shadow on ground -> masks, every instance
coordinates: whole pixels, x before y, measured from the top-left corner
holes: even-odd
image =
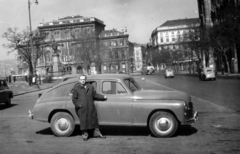
[[[0,104],[0,110],[4,110],[15,106],[19,104],[11,104],[10,106],[6,106],[3,102],[3,104]]]
[[[129,127],[111,126],[101,126],[100,129],[103,135],[110,136],[150,136],[154,137],[151,133],[149,129],[145,127]],[[189,136],[193,134],[197,133],[197,129],[193,127],[190,125],[181,125],[176,133],[173,137],[182,136]],[[46,128],[35,133],[37,134],[46,135],[54,135],[50,127]],[[80,126],[78,125],[76,125],[75,129],[71,136],[73,136],[72,137],[81,135]]]

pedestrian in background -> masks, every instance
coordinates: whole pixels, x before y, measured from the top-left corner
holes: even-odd
[[[11,75],[9,75],[9,83],[11,83]]]
[[[16,76],[13,76],[13,81],[16,82]]]
[[[94,103],[94,100],[106,100],[107,98],[106,96],[96,93],[95,89],[94,88],[91,83],[86,83],[87,78],[88,77],[84,75],[80,75],[79,80],[80,85],[79,83],[76,87],[75,86],[72,92],[72,99],[74,106],[75,104],[75,109],[80,121],[80,129],[82,132],[82,136],[84,141],[87,141],[89,138],[89,133],[93,133],[94,138],[95,137],[102,138],[106,138],[106,137],[102,135],[99,129],[99,127],[97,113]]]

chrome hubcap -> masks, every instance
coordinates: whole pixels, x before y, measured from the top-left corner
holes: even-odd
[[[161,119],[157,120],[156,124],[158,129],[161,131],[167,131],[171,126],[171,121],[169,119],[162,117],[164,118],[159,118]]]
[[[60,118],[59,120],[58,118],[57,125],[59,129],[59,130],[64,131],[68,129],[69,127],[69,122],[64,118]]]

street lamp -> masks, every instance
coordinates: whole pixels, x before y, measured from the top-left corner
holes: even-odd
[[[33,70],[33,75],[36,76],[36,68],[35,63],[33,59],[33,54],[34,56],[33,51],[33,47],[32,36],[33,34],[32,33],[31,18],[31,13],[30,9],[31,5],[33,2],[34,1],[30,2],[30,0],[28,0],[28,4],[29,18],[30,32],[30,50],[32,62]],[[36,84],[39,89],[38,83],[36,82],[36,78],[35,80]],[[35,1],[36,6],[38,3],[38,1],[36,0]]]
[[[33,50],[33,49],[32,34],[33,36],[32,32],[31,19],[31,13],[30,9],[31,5],[33,2],[34,1],[30,2],[30,0],[28,0],[28,4],[29,18],[30,32],[30,52],[32,56],[32,63],[34,71],[33,69],[34,76],[36,72],[35,68],[34,64],[35,65],[33,61],[33,52],[32,54]],[[35,4],[37,5],[38,4],[38,0],[35,0]]]

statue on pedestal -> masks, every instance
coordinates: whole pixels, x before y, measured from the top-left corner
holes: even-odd
[[[54,39],[52,43],[52,48],[54,52],[54,54],[57,54],[58,52],[58,46],[61,46],[59,45],[58,45],[56,41]]]

